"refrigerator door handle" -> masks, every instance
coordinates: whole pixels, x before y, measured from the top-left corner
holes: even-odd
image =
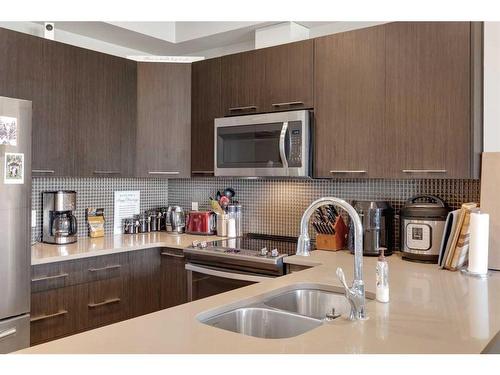
[[[16,334],[17,332],[16,328],[11,328],[0,332],[0,340],[2,340],[7,338]]]

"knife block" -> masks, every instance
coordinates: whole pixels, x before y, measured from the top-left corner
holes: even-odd
[[[320,250],[335,251],[341,250],[346,248],[348,228],[345,224],[343,219],[339,216],[335,222],[333,226],[335,233],[334,235],[328,234],[324,234],[318,233],[316,236],[316,249]]]

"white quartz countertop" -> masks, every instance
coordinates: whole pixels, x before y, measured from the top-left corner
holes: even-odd
[[[57,262],[95,256],[112,254],[122,252],[138,250],[157,247],[165,247],[182,249],[191,245],[193,241],[214,241],[224,238],[215,236],[207,236],[184,234],[176,234],[164,232],[152,232],[150,233],[136,234],[110,235],[99,238],[79,238],[76,243],[65,245],[57,245],[41,243],[37,243],[32,246],[31,255],[31,264],[34,265]]]
[[[367,302],[368,320],[351,322],[342,317],[295,337],[284,339],[264,339],[242,335],[203,324],[196,318],[200,315],[215,314],[252,302],[264,295],[269,296],[298,285],[318,284],[328,286],[341,286],[334,273],[337,267],[343,267],[348,283],[352,280],[354,256],[345,251],[335,252],[315,251],[307,258],[292,256],[285,259],[288,263],[311,265],[315,267],[274,279],[114,324],[26,349],[19,353],[264,353],[480,353],[500,328],[500,272],[493,273],[485,280],[468,277],[458,272],[439,270],[436,265],[415,263],[404,261],[396,254],[388,257],[390,272],[390,301],[387,305],[372,301]],[[364,276],[367,292],[375,292],[375,272],[376,258],[364,257]]]

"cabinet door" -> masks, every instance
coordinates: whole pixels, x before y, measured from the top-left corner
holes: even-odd
[[[265,111],[278,111],[300,109],[313,107],[313,39],[292,43],[264,49],[265,66],[266,102]]]
[[[341,33],[316,39],[315,50],[314,84],[315,88],[314,169],[315,177],[379,177],[383,175],[383,159],[380,155],[385,151],[379,146],[383,138],[384,122],[385,73],[384,30],[383,25],[370,28]]]
[[[129,260],[130,276],[129,285],[130,317],[138,316],[150,313],[159,310],[160,306],[160,268],[161,258],[158,249],[146,249],[148,250],[134,251],[129,253]]]
[[[32,96],[33,106],[32,148],[33,156],[32,164],[33,176],[75,176],[75,170],[76,118],[77,106],[75,95],[75,83],[77,68],[77,61],[76,52],[77,48],[60,43],[44,40],[41,57],[38,62],[40,68]]]
[[[222,110],[225,115],[236,115],[263,112],[265,111],[265,60],[262,50],[256,50],[225,56],[221,58],[222,73]]]
[[[214,118],[222,117],[221,108],[221,62],[220,58],[216,58],[193,63],[192,68],[191,125],[191,171],[192,175],[213,175],[214,171]]]
[[[160,306],[162,309],[182,304],[187,302],[187,276],[185,268],[185,259],[182,250],[176,249],[162,249],[161,254],[161,291]]]
[[[386,118],[387,134],[384,148],[392,151],[385,160],[390,168],[390,177],[413,177],[466,178],[470,176],[470,150],[471,146],[470,111],[470,24],[465,22],[400,22],[386,25]]]
[[[78,103],[77,118],[78,140],[77,167],[79,176],[130,176],[133,171],[133,163],[135,148],[136,100],[136,71],[134,62],[116,57],[84,49],[77,49],[78,63],[76,89],[76,98]]]
[[[136,176],[141,177],[166,177],[181,178],[190,176],[190,141],[191,127],[190,123],[191,83],[191,66],[187,64],[149,63],[139,63],[137,73],[138,107],[138,117],[136,159]]]

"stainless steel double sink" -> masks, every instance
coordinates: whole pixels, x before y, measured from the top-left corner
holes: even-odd
[[[307,285],[300,284],[277,292],[257,297],[252,301],[224,312],[211,315],[201,314],[199,318],[200,322],[218,328],[250,336],[271,339],[288,338],[297,336],[318,327],[340,315],[346,316],[349,312],[350,307],[343,293],[343,288],[311,284]]]

